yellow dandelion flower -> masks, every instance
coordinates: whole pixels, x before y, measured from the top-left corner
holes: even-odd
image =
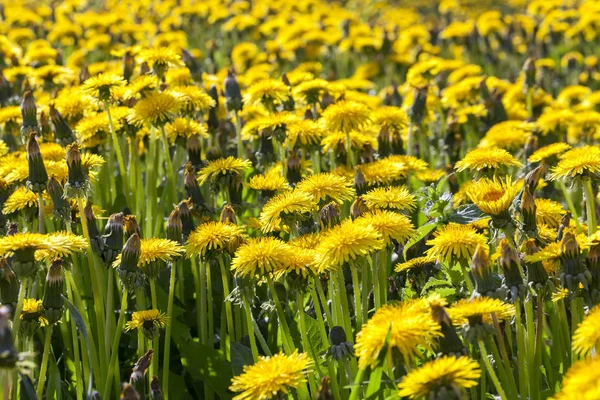
[[[137,124],[143,124],[147,123],[156,126],[162,126],[173,119],[175,114],[180,110],[183,102],[179,96],[170,92],[155,92],[137,102],[133,109],[133,111],[128,118],[130,123]]]
[[[503,215],[508,217],[508,210],[512,203],[517,193],[520,189],[520,185],[514,184],[509,176],[505,180],[494,178],[493,180],[482,178],[469,188],[468,195],[473,203],[483,212],[491,216],[499,216]]]
[[[357,168],[363,175],[367,184],[371,186],[383,186],[393,184],[394,182],[406,177],[407,173],[403,166],[390,160],[388,157],[374,162],[359,165]]]
[[[426,184],[434,183],[439,181],[441,179],[446,176],[446,171],[438,169],[437,170],[431,169],[426,169],[428,170],[420,171],[415,173],[415,177]]]
[[[296,247],[293,251],[289,259],[289,264],[283,265],[283,269],[278,269],[274,271],[274,275],[275,279],[278,279],[287,273],[292,272],[305,278],[316,275],[317,273],[316,256],[317,258],[316,250],[312,249],[304,249]]]
[[[558,290],[557,291],[552,293],[551,297],[551,301],[555,303],[568,297],[570,294],[569,290],[566,288],[558,288]]]
[[[376,188],[367,192],[362,198],[366,205],[371,209],[377,208],[380,209],[395,209],[412,211],[416,205],[416,199],[405,186],[387,186],[386,187]]]
[[[433,265],[436,261],[435,258],[427,256],[418,257],[414,258],[402,263],[397,264],[395,267],[395,272],[402,272],[415,269],[422,268],[429,265]]]
[[[305,192],[313,196],[316,202],[325,202],[334,201],[340,204],[353,198],[355,194],[353,184],[344,177],[331,173],[318,173],[305,178],[296,185],[296,190]]]
[[[144,49],[140,54],[141,60],[147,62],[151,66],[156,65],[160,67],[178,67],[184,65],[181,59],[181,55],[174,49],[170,47],[153,47],[155,48]]]
[[[600,331],[598,327],[600,324],[600,306],[596,306],[590,310],[588,314],[578,326],[574,334],[573,333],[572,346],[576,353],[582,356],[587,356],[596,346],[600,341]]]
[[[331,151],[336,153],[340,151],[345,152],[345,146],[348,137],[350,140],[351,148],[361,150],[366,146],[368,146],[374,149],[377,148],[377,141],[376,137],[368,132],[364,133],[355,131],[348,132],[348,136],[340,131],[325,132],[325,134],[321,141],[322,149],[324,153]]]
[[[124,99],[142,98],[157,89],[158,82],[155,76],[149,75],[143,75],[136,78],[129,83],[125,88]]]
[[[185,113],[189,115],[196,113],[203,113],[216,106],[215,100],[201,89],[195,86],[180,86],[170,90],[174,95],[182,100],[183,103],[182,108]]]
[[[491,323],[492,319],[490,315],[494,313],[499,320],[505,320],[515,315],[515,306],[504,302],[498,299],[494,299],[487,297],[475,297],[477,298],[462,299],[457,302],[447,309],[448,314],[454,325],[463,325],[469,323]]]
[[[403,244],[416,235],[416,231],[412,223],[408,217],[393,211],[383,210],[376,210],[376,211],[365,214],[357,219],[354,223],[361,225],[369,225],[376,229],[384,240],[386,245],[390,246],[392,239]]]
[[[380,250],[384,247],[384,243],[383,239],[377,230],[372,226],[368,224],[359,224],[349,220],[345,220],[340,224],[327,231],[322,232],[320,245],[317,247],[319,268],[322,270],[331,269],[338,269],[345,263],[366,255],[374,251]]]
[[[85,81],[82,88],[84,93],[88,94],[102,101],[106,101],[112,97],[114,92],[117,88],[124,87],[126,83],[124,79],[120,76],[107,73],[103,73],[92,77]]]
[[[286,189],[288,186],[288,181],[279,173],[273,173],[270,171],[265,175],[259,174],[254,176],[249,180],[248,187],[255,190],[273,193],[279,191]]]
[[[263,275],[266,273],[270,273],[275,270],[285,269],[290,262],[290,259],[293,255],[293,248],[281,240],[271,237],[263,237],[261,238],[253,238],[238,248],[232,261],[231,266],[231,270],[238,276],[252,278],[258,274]]]
[[[289,225],[285,222],[294,223],[288,219],[302,218],[303,214],[308,214],[315,210],[317,205],[314,198],[307,192],[296,189],[297,190],[284,192],[277,195],[270,199],[264,206],[260,214],[259,219],[261,223],[263,232],[268,232],[277,231],[283,229],[283,224]]]
[[[288,242],[289,245],[303,249],[310,249],[315,250],[321,241],[321,234],[317,232],[318,233],[310,233],[299,236],[294,238]]]
[[[304,81],[300,83],[293,88],[292,92],[295,98],[308,104],[314,104],[318,102],[323,94],[329,89],[329,82],[325,80],[321,79],[309,79],[311,80]]]
[[[381,128],[399,132],[408,125],[408,118],[405,111],[399,107],[385,106],[376,109],[372,112],[370,118],[373,124]]]
[[[282,80],[270,79],[264,79],[255,83],[247,89],[244,95],[244,103],[247,104],[256,106],[261,104],[268,108],[272,108],[285,102],[290,96],[290,89]]]
[[[540,148],[528,157],[528,162],[532,163],[539,162],[543,161],[554,156],[558,156],[572,148],[569,144],[562,142],[557,142]]]
[[[33,298],[26,298],[23,302],[22,311],[20,317],[21,320],[37,321],[41,327],[48,325],[48,321],[43,315],[44,308],[42,300],[40,300]]]
[[[366,125],[369,121],[370,111],[368,107],[363,104],[357,102],[341,100],[336,103],[331,105],[324,111],[322,116],[325,128],[330,131],[338,131],[346,133],[355,130],[359,129]]]
[[[394,350],[399,351],[407,362],[418,352],[419,345],[429,349],[435,339],[442,336],[440,325],[433,319],[428,302],[424,299],[417,299],[389,305],[384,305],[370,318],[357,335],[355,347],[355,352],[359,360],[359,367],[364,370],[369,366],[373,368],[378,364],[379,360],[388,360]]]
[[[292,150],[296,145],[303,146],[315,146],[319,145],[324,135],[324,130],[318,121],[310,120],[299,120],[287,126],[285,145]]]
[[[60,257],[65,257],[72,254],[84,251],[88,246],[87,240],[83,237],[68,232],[58,231],[45,235],[45,247],[36,252],[36,259],[43,260],[48,262]]]
[[[462,225],[451,223],[436,231],[433,239],[427,241],[427,245],[432,247],[427,250],[427,255],[435,258],[441,261],[452,263],[457,260],[470,260],[479,244],[487,252],[489,249],[486,236],[478,233],[474,227],[467,225]]]
[[[566,180],[578,178],[585,176],[591,176],[600,177],[600,147],[596,146],[582,146],[582,147],[571,149],[562,155],[557,165],[551,170],[553,172],[549,175],[550,180]]]
[[[402,380],[399,385],[399,396],[408,397],[412,399],[427,398],[434,395],[441,390],[447,390],[449,394],[462,389],[467,389],[476,386],[481,375],[481,370],[477,362],[466,356],[459,357],[453,356],[443,356],[439,358],[424,364],[420,367],[409,372]]]
[[[199,136],[203,138],[209,138],[208,131],[206,126],[197,122],[196,121],[184,118],[176,118],[165,126],[165,130],[169,139],[172,144],[179,138],[187,139],[193,136]]]
[[[480,172],[478,171],[496,170],[512,166],[519,167],[523,165],[509,153],[505,150],[497,147],[484,147],[475,149],[466,154],[464,158],[456,163],[455,167],[458,172],[466,170]]]
[[[209,162],[207,166],[200,170],[198,177],[199,184],[202,185],[207,181],[215,181],[219,179],[219,177],[230,174],[237,175],[241,175],[245,169],[251,166],[251,162],[248,160],[244,160],[232,156],[225,158],[220,158]]]
[[[165,327],[168,322],[167,316],[156,309],[137,311],[132,314],[131,320],[126,323],[125,330],[128,331],[139,329],[150,339],[151,339],[155,336],[159,329]]]
[[[10,195],[4,204],[2,211],[3,214],[8,215],[22,210],[26,208],[33,208],[37,207],[38,203],[38,198],[37,194],[29,190],[24,186],[18,188],[12,193]]]
[[[185,246],[187,258],[198,255],[204,256],[209,252],[222,250],[235,238],[243,236],[244,232],[242,228],[234,224],[218,222],[208,222],[198,226],[189,236]]]
[[[230,390],[239,394],[235,396],[233,400],[265,400],[275,398],[280,395],[286,395],[293,389],[304,383],[306,379],[305,375],[312,371],[313,361],[304,353],[298,353],[297,349],[290,355],[279,353],[269,357],[262,357],[254,364],[250,366],[244,366],[242,374],[233,378]]]
[[[41,154],[42,154],[44,161],[62,161],[66,156],[66,151],[63,147],[56,143],[50,142],[46,142],[39,145]]]
[[[171,240],[160,238],[143,238],[141,241],[141,251],[138,266],[143,268],[146,265],[154,262],[158,260],[165,262],[170,261],[184,253],[184,248],[176,242]]]
[[[535,198],[536,212],[536,219],[539,224],[543,224],[553,228],[558,228],[559,225],[563,216],[566,212],[563,208],[561,204],[553,200],[544,198]]]
[[[563,379],[561,390],[550,399],[552,400],[591,400],[600,398],[600,386],[598,383],[600,380],[600,359],[594,358],[575,362],[567,371]]]

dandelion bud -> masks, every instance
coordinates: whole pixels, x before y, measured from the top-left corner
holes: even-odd
[[[200,168],[203,164],[201,157],[201,146],[200,137],[197,135],[192,135],[187,139],[186,144],[186,151],[187,149],[189,163],[195,168]]]
[[[7,235],[8,236],[12,236],[18,233],[18,225],[16,222],[12,222],[8,224]]]
[[[333,359],[341,359],[347,356],[352,356],[354,353],[354,348],[352,343],[348,342],[346,334],[342,326],[335,326],[330,329],[329,336],[330,347],[329,351]]]
[[[32,191],[36,193],[42,193],[46,188],[48,181],[48,175],[43,160],[38,143],[35,137],[37,133],[33,132],[30,135],[27,147],[27,158],[29,169],[29,174],[27,182],[27,187]]]
[[[153,349],[149,349],[145,354],[140,357],[134,366],[131,373],[130,378],[130,384],[137,388],[141,391],[143,391],[145,380],[145,375],[147,371],[151,364],[154,351]]]
[[[335,102],[333,98],[328,91],[325,91],[322,96],[321,101],[321,109],[324,110]]]
[[[140,277],[137,265],[141,254],[141,241],[138,235],[135,232],[127,241],[124,246],[121,257],[121,262],[117,270],[124,288],[129,291],[133,291],[138,286]]]
[[[236,214],[234,209],[233,207],[229,205],[225,205],[220,215],[220,220],[222,223],[226,223],[237,224]]]
[[[524,92],[526,92],[534,87],[536,80],[536,75],[535,58],[531,57],[524,62],[522,70],[524,74],[524,84],[523,88]]]
[[[240,87],[234,72],[230,69],[224,82],[225,92],[225,97],[226,107],[228,111],[241,111],[243,105],[242,102],[242,97]]]
[[[520,210],[522,219],[521,220],[521,231],[528,237],[535,237],[537,232],[537,228],[536,211],[537,207],[533,196],[528,190],[524,190],[521,202]]]
[[[369,211],[368,207],[367,206],[362,197],[363,196],[357,196],[355,200],[351,205],[350,214],[353,220],[356,219]]]
[[[122,213],[115,213],[110,216],[106,225],[103,237],[104,241],[104,254],[103,258],[106,264],[109,265],[114,261],[119,253],[120,253],[123,246],[124,234],[124,217]]]
[[[19,289],[19,282],[15,274],[8,264],[5,258],[0,258],[0,303],[4,306],[9,307],[14,310],[18,301]]]
[[[123,55],[122,59],[123,67],[123,76],[126,81],[129,82],[133,74],[135,65],[135,60],[132,54],[128,51],[126,51]]]
[[[222,153],[220,149],[216,147],[212,147],[208,149],[206,153],[206,157],[207,161],[214,161],[218,159],[222,158]]]
[[[528,284],[533,287],[538,289],[543,286],[548,282],[548,274],[543,266],[542,262],[526,262],[525,265],[527,268],[527,276]],[[525,255],[533,255],[539,251],[539,249],[535,242],[535,239],[529,239],[524,243],[525,249]]]
[[[188,162],[185,167],[184,174],[184,187],[188,196],[196,208],[201,209],[205,208],[206,205],[196,178],[196,174],[191,162]]]
[[[426,101],[428,92],[428,86],[418,87],[414,88],[414,100],[409,110],[408,115],[410,118],[412,123],[417,125],[421,123],[424,117],[426,105]]]
[[[121,400],[140,400],[141,398],[139,394],[136,390],[131,384],[125,383],[122,387],[122,391],[120,397]]]
[[[27,136],[33,132],[37,132],[39,128],[37,117],[37,109],[33,95],[31,91],[25,91],[23,97],[21,104],[21,108],[22,120],[21,133],[23,136]]]
[[[183,230],[183,237],[185,242],[190,233],[195,229],[194,221],[193,221],[189,206],[190,204],[190,200],[182,200],[177,207],[181,218]]]
[[[139,225],[135,216],[130,214],[123,217],[124,225],[124,230],[125,238],[127,239],[136,232],[141,238],[141,233]]]
[[[150,68],[147,62],[146,63],[145,61],[140,64],[140,68],[139,73],[141,75],[146,75],[150,73]]]
[[[579,285],[580,283],[583,287],[584,292],[588,290],[588,284],[591,280],[592,277],[590,271],[586,269],[581,256],[579,245],[574,234],[570,232],[565,232],[562,242],[560,252],[560,257],[563,269],[560,278],[562,286],[574,292],[579,292]]]
[[[207,121],[208,126],[210,131],[213,132],[217,130],[219,126],[218,109],[219,111],[219,97],[216,85],[212,85],[209,90],[208,93],[215,102],[215,106],[210,109]]]
[[[339,205],[335,202],[331,202],[322,208],[319,213],[320,224],[322,230],[330,228],[340,223],[340,209]]]
[[[63,260],[59,258],[55,260],[49,268],[46,279],[43,300],[44,316],[48,321],[49,324],[54,324],[58,322],[62,315],[64,305],[63,292],[64,283],[63,274]]]
[[[85,64],[83,64],[80,69],[79,78],[79,83],[82,84],[86,81],[91,77],[91,74],[89,72],[88,66]]]
[[[458,335],[444,307],[440,305],[432,305],[431,310],[433,319],[440,325],[443,336],[438,339],[439,354],[446,355],[453,355],[458,356],[466,354],[466,350],[462,341]]]
[[[325,376],[321,379],[321,383],[319,389],[317,393],[317,400],[334,400],[334,397],[332,392],[329,386],[331,379],[329,376]]]
[[[40,121],[39,119],[41,137],[45,139],[47,141],[51,141],[50,135],[52,132],[49,121],[49,117],[45,111],[41,111],[40,114]]]
[[[354,186],[358,195],[361,195],[365,193],[367,188],[367,183],[365,178],[364,175],[360,169],[356,169],[356,171],[354,177]]]
[[[473,296],[477,296],[498,297],[498,290],[500,286],[498,282],[494,278],[488,257],[483,247],[478,245],[474,253],[471,263],[471,273],[475,282],[475,286],[473,292]]]
[[[83,212],[83,217],[86,218],[88,230],[88,234],[90,239],[92,250],[101,257],[103,256],[105,244],[103,239],[98,229],[95,216],[93,212],[92,203],[88,200]]]
[[[503,241],[501,244],[501,254],[498,262],[504,273],[504,283],[510,292],[510,300],[515,301],[519,298],[524,298],[526,295],[526,290],[520,270],[520,263],[518,253],[513,247],[509,245],[507,241]]]
[[[151,400],[163,400],[164,398],[160,384],[159,379],[157,376],[153,376],[151,382],[150,386],[151,390]]]
[[[291,150],[289,156],[285,161],[287,164],[287,171],[286,178],[291,185],[294,185],[301,181],[301,158],[299,152],[295,150]]]
[[[525,189],[531,193],[533,193],[537,187],[541,178],[545,175],[545,169],[544,165],[540,165],[526,175],[524,179]]]
[[[166,227],[166,239],[174,241],[180,244],[183,244],[183,227],[181,218],[179,212],[178,208],[175,208],[170,214],[167,220]]]
[[[18,352],[14,345],[11,328],[11,312],[9,308],[3,305],[0,309],[0,369],[12,369],[16,366],[19,356]]]
[[[289,96],[283,103],[283,109],[286,111],[294,111],[295,107],[295,102],[292,96]],[[286,74],[284,73],[281,77],[282,82],[291,90],[292,86]]]
[[[200,83],[202,76],[202,70],[200,66],[196,60],[191,53],[184,49],[181,49],[181,57],[183,62],[190,72],[193,80]]]
[[[58,110],[54,106],[53,104],[50,104],[49,109],[49,114],[51,123],[52,123],[55,141],[62,146],[67,146],[71,144],[76,140],[75,136],[73,132]]]
[[[524,148],[524,157],[527,158],[533,154],[538,147],[538,140],[537,136],[533,135],[531,135],[527,140],[527,141]]]
[[[570,223],[571,214],[568,210],[562,218],[557,232],[557,239],[555,240],[559,241],[562,240],[563,234],[565,230],[569,227]]]
[[[83,168],[81,160],[81,156],[79,151],[79,147],[77,143],[73,143],[68,149],[66,155],[66,161],[68,169],[68,175],[67,182],[64,189],[66,196],[71,198],[76,197],[84,197],[89,190],[89,182],[86,174]]]

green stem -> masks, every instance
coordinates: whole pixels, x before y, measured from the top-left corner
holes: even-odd
[[[126,172],[125,165],[121,148],[120,143],[115,131],[113,122],[108,102],[109,101],[105,101],[104,103],[107,114],[111,136],[112,144],[114,148],[116,154],[123,187],[124,194],[127,201],[129,207],[134,207],[134,203],[130,201],[130,194],[128,182],[129,182],[129,177]]]
[[[234,111],[235,127],[236,131],[237,153],[237,157],[240,159],[244,159],[244,155],[243,142],[241,131],[242,130],[241,125],[241,121],[239,115],[236,111]]]
[[[465,279],[465,282],[469,291],[469,293],[473,293],[474,289],[473,283],[472,282],[469,276],[469,272],[463,262],[459,262],[463,275]]]
[[[124,319],[127,306],[128,292],[127,290],[123,290],[120,312],[119,317],[116,328],[115,336],[114,336],[111,348],[111,356],[110,361],[108,367],[108,373],[105,379],[104,385],[104,389],[102,393],[102,398],[111,398],[111,383],[113,376],[113,370],[116,363],[118,359],[118,349],[123,326]]]
[[[159,355],[159,333],[157,332],[153,339],[153,343],[154,351],[151,364],[151,376],[158,376],[159,370],[158,371]],[[151,300],[152,304],[152,309],[158,310],[157,298],[156,285],[156,279],[150,279]]]
[[[19,330],[22,310],[24,303],[25,295],[27,286],[27,282],[28,278],[24,276],[21,280],[19,295],[16,308],[12,327],[12,331],[16,339],[19,335]]]
[[[110,267],[108,268],[107,293],[107,303],[105,317],[105,336],[104,343],[109,343],[114,331],[114,320],[113,316],[114,310],[114,268]],[[108,359],[110,356],[107,348],[107,354],[106,358]]]
[[[46,335],[44,345],[42,357],[42,361],[40,369],[40,374],[38,380],[37,392],[37,396],[40,400],[42,398],[45,380],[47,371],[51,340],[54,325],[53,324],[48,327],[46,331]]]
[[[534,325],[533,310],[531,301],[525,301],[525,308],[527,331],[527,360],[529,368],[529,386],[530,400],[538,400],[540,391],[539,384],[539,370],[534,369],[535,367],[535,340],[536,338]]]
[[[247,298],[245,294],[242,294],[242,297],[248,331],[253,359],[255,363],[259,360],[259,355],[255,335],[253,322],[253,318],[251,308]]]
[[[146,183],[147,187],[146,189],[147,195],[146,199],[145,230],[145,237],[152,237],[153,229],[153,218],[156,217],[155,212],[155,207],[158,201],[157,197],[156,188],[157,181],[156,174],[157,169],[156,166],[156,162],[158,158],[157,149],[157,140],[155,130],[152,126],[149,137],[149,149],[148,154],[149,158],[146,164]]]
[[[356,266],[352,265],[350,267],[353,284],[354,299],[355,307],[356,331],[358,332],[362,325],[362,311],[360,287],[360,281],[358,276],[358,272]]]
[[[80,356],[79,343],[76,323],[72,315],[70,317],[71,332],[73,347],[74,366],[76,378],[77,382],[82,382],[82,379],[80,367]],[[73,292],[75,288],[72,283],[68,278],[66,284],[67,296],[72,300],[74,299]],[[77,400],[81,400],[83,397],[80,389],[76,387],[76,394]],[[103,349],[100,349],[99,353],[102,354],[103,353]]]
[[[163,370],[163,378],[161,383],[165,400],[168,400],[169,396],[169,369],[171,339],[172,325],[174,302],[175,281],[176,273],[176,263],[183,262],[179,258],[175,263],[171,265],[168,299],[167,314],[168,321],[166,328],[164,343]]]
[[[354,384],[350,395],[349,400],[358,400],[359,395],[362,390],[362,377],[364,373],[364,369],[359,369],[356,375],[355,374]]]
[[[333,326],[334,322],[331,312],[329,308],[325,294],[321,283],[319,278],[315,276],[314,281],[314,286],[318,294],[318,298],[323,306],[323,310],[325,314],[326,320],[330,327]],[[318,304],[318,299],[314,301]]]
[[[164,146],[164,154],[166,163],[167,175],[168,180],[166,187],[170,189],[170,203],[168,200],[167,203],[169,204],[177,202],[177,182],[169,150],[169,142],[165,130],[164,126],[161,125],[160,128],[161,135]],[[156,216],[160,219],[161,215]]]
[[[202,318],[205,305],[201,301],[199,294],[202,293],[202,284],[203,286],[202,277],[202,266],[200,273],[199,273],[195,258],[193,256],[191,259],[191,268],[195,286],[196,288],[195,293],[196,291],[195,301],[196,299],[196,318],[197,328],[199,332],[199,336],[201,343],[206,344],[206,321]]]
[[[576,226],[578,232],[580,232],[581,228],[580,226],[579,217],[571,196],[568,191],[566,186],[564,182],[561,181],[557,181],[557,184],[560,188],[563,194],[563,197],[571,213],[571,215],[575,222]]]
[[[335,300],[339,302],[338,306],[341,306],[342,315],[343,319],[343,324],[347,335],[350,339],[349,341],[353,343],[353,333],[350,320],[349,308],[347,296],[346,292],[346,288],[342,271],[334,272],[337,277],[338,281],[337,295]],[[336,302],[332,301],[333,305]]]
[[[481,338],[478,338],[477,342],[479,347],[482,359],[485,365],[489,375],[498,393],[502,400],[508,400],[508,399],[503,389],[493,368],[489,360],[485,346],[485,345]]]
[[[596,209],[595,205],[596,205],[592,184],[592,180],[589,178],[584,180],[584,196],[586,204],[586,209],[588,229],[588,236],[590,236],[596,232],[597,228]]]
[[[313,360],[317,361],[315,364],[317,374],[322,375],[318,362],[318,358],[314,351],[313,347],[311,345],[307,334],[307,330],[305,318],[304,313],[304,301],[302,292],[298,289],[296,292],[296,307],[298,312],[301,337],[304,352],[309,354]],[[317,393],[317,385],[315,379],[315,375],[316,374],[312,373],[308,375],[309,386],[312,393]]]
[[[269,276],[267,279],[270,293],[275,304],[280,326],[282,330],[282,338],[283,346],[285,351],[288,355],[292,354],[294,345],[290,332],[286,317],[275,288],[272,278]]]
[[[221,275],[224,293],[224,299],[223,299],[225,306],[227,322],[227,327],[230,338],[233,338],[235,333],[234,328],[233,319],[232,306],[231,302],[224,300],[230,293],[228,274],[224,264],[223,255],[219,253],[218,259]]]
[[[519,389],[521,398],[526,399],[528,392],[528,371],[526,367],[526,355],[527,353],[524,329],[521,314],[521,307],[522,303],[520,299],[515,303],[516,309],[516,322],[517,344],[517,355],[519,374]]]
[[[39,228],[38,230],[40,234],[41,234],[45,233],[44,214],[43,197],[41,191],[40,193],[39,191],[38,196],[39,222]]]

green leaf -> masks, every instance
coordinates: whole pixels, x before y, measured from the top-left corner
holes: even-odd
[[[429,289],[441,286],[452,286],[451,283],[445,280],[438,279],[431,277],[423,287],[421,294],[422,295],[424,295],[427,291]]]
[[[228,390],[233,374],[231,363],[227,361],[222,351],[216,350],[196,342],[186,340],[182,340],[176,343],[181,355],[182,364],[193,378],[203,382],[207,385],[222,399],[231,399],[232,395]]]
[[[241,374],[245,365],[252,365],[254,362],[251,349],[245,346],[238,342],[234,341],[230,342],[231,350],[231,362],[234,375],[238,375]]]
[[[380,392],[383,373],[383,366],[380,365],[374,370],[370,374],[369,379],[369,383],[366,390],[366,398],[374,398]]]
[[[46,398],[51,399],[62,400],[61,382],[61,378],[60,374],[54,355],[50,354],[49,362],[48,367],[48,384],[46,392]]]
[[[405,260],[406,258],[406,254],[408,250],[409,249],[414,245],[420,241],[428,234],[434,230],[437,226],[437,224],[435,223],[430,223],[422,226],[417,229],[418,234],[412,239],[408,241],[404,247],[403,254]]]
[[[325,352],[326,348],[321,339],[321,336],[319,332],[319,324],[317,320],[305,314],[305,319],[308,337],[309,342],[312,347],[317,354],[321,354],[321,353]]]
[[[478,207],[473,204],[469,204],[467,205],[463,205],[452,211],[448,218],[448,222],[451,222],[459,224],[468,224],[479,220],[485,217],[485,216]]]
[[[453,287],[440,287],[442,288],[437,288],[431,291],[432,293],[436,293],[440,295],[442,297],[447,299],[448,298],[455,295],[457,290]]]
[[[64,301],[67,305],[70,313],[82,337],[83,337],[88,355],[88,362],[90,373],[87,385],[87,398],[91,397],[93,386],[92,378],[93,376],[92,353],[92,349],[90,343],[88,332],[84,321],[76,306],[67,298],[63,296]]]
[[[33,400],[37,400],[38,398],[35,390],[31,381],[28,376],[22,373],[19,373],[20,380],[21,392],[20,399]]]

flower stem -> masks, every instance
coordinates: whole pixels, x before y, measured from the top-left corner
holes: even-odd
[[[253,322],[253,318],[251,308],[247,298],[245,294],[243,294],[242,297],[245,313],[249,338],[254,362],[258,362],[259,358],[258,348],[257,348],[255,335]]]
[[[346,333],[350,339],[349,342],[354,342],[353,337],[349,311],[348,300],[346,292],[346,288],[342,271],[339,271],[334,274],[337,276],[339,288],[337,292],[337,300],[340,304],[342,313],[343,323]]]
[[[484,341],[479,337],[477,341],[479,347],[482,359],[485,365],[489,375],[498,393],[502,400],[508,400],[508,399],[489,360],[485,346]]]
[[[37,393],[37,397],[41,399],[43,394],[43,390],[47,371],[50,348],[51,339],[54,325],[52,323],[47,329],[45,338],[41,365],[40,370],[40,374],[38,380]]]
[[[153,343],[154,351],[151,364],[151,376],[158,375],[159,371],[158,365],[159,363],[159,333],[157,332],[153,339]],[[156,285],[156,279],[150,279],[151,299],[152,305],[152,309],[158,310],[157,298]]]
[[[158,159],[157,148],[157,141],[155,129],[152,126],[149,136],[149,147],[148,154],[149,158],[146,164],[146,190],[147,194],[145,212],[145,237],[152,237],[153,219],[155,216],[155,207],[158,201],[157,197],[156,188],[157,181],[156,174],[156,160]]]
[[[72,316],[71,316],[70,320],[72,341],[73,346],[74,368],[77,382],[82,382],[82,379],[80,367],[80,356],[79,343],[76,323]],[[75,298],[73,294],[75,289],[72,284],[71,280],[67,279],[66,284],[67,296],[73,301]],[[81,400],[83,397],[80,390],[76,388],[76,394],[77,400]],[[99,352],[100,354],[104,353],[102,347]]]
[[[41,234],[45,233],[44,214],[43,201],[43,197],[41,192],[39,192],[38,195],[39,221],[39,227],[38,232]]]
[[[124,319],[127,306],[128,295],[128,291],[124,289],[122,295],[120,312],[119,317],[117,324],[116,329],[111,348],[111,356],[108,367],[107,371],[108,371],[104,384],[104,389],[102,393],[102,398],[111,398],[110,393],[114,367],[117,362],[118,358],[118,349],[123,326]]]
[[[362,386],[361,385],[362,377],[364,373],[364,371],[361,367],[361,370],[360,368],[355,376],[354,382],[351,393],[349,399],[350,400],[357,400],[361,391]]]
[[[274,285],[272,278],[268,277],[267,279],[270,293],[275,304],[276,308],[277,314],[282,331],[282,342],[284,347],[284,351],[289,355],[293,352],[293,347],[291,336],[289,328],[283,308],[281,304]]]
[[[591,179],[585,179],[584,188],[584,196],[586,204],[586,209],[588,229],[588,236],[590,236],[596,232],[597,228],[596,209],[595,205],[596,205]]]
[[[303,296],[301,291],[297,290],[296,293],[296,307],[298,312],[299,318],[300,330],[303,348],[304,353],[309,353],[313,360],[318,360],[310,343],[307,334],[307,330],[305,321],[304,312]],[[312,373],[308,375],[309,386],[312,393],[317,393],[317,385],[315,379],[315,374]],[[321,375],[318,363],[314,363],[320,376]]]
[[[201,263],[200,272],[198,271],[198,267],[196,261],[194,257],[191,258],[191,268],[195,286],[196,288],[196,319],[197,327],[199,334],[200,342],[205,345],[207,341],[206,330],[206,321],[203,317],[205,310],[206,304],[202,304],[201,297],[199,296],[203,291],[203,285],[207,282],[203,282],[203,266]]]
[[[358,275],[357,266],[351,265],[350,267],[353,284],[354,299],[355,307],[356,331],[358,332],[362,324],[362,311],[360,287],[360,281]]]
[[[233,338],[235,333],[234,328],[233,319],[232,306],[231,302],[225,300],[225,299],[230,293],[228,274],[224,264],[223,255],[219,253],[218,259],[221,275],[223,287],[224,295],[224,301],[226,314],[228,331],[230,338]]]
[[[21,280],[20,289],[17,304],[13,321],[12,330],[16,339],[19,335],[19,329],[21,317],[22,310],[24,302],[27,285],[27,277],[23,277]]]
[[[130,195],[128,181],[129,183],[129,178],[126,172],[122,151],[119,140],[116,134],[109,106],[108,101],[105,101],[104,104],[108,119],[111,136],[112,144],[117,157],[118,164],[119,168],[119,172],[121,176],[122,185],[125,197],[127,201],[129,207],[134,207],[135,205],[130,199]]]
[[[170,349],[171,341],[172,323],[174,303],[175,280],[176,270],[176,264],[183,261],[179,259],[171,266],[169,285],[167,313],[168,322],[166,328],[164,343],[163,370],[163,378],[161,383],[165,400],[168,400],[169,396],[169,373]]]
[[[563,194],[564,199],[571,213],[571,215],[575,222],[577,230],[577,232],[580,232],[581,227],[580,226],[579,217],[576,209],[570,194],[569,194],[566,186],[564,182],[560,181],[557,182],[557,183],[561,190]]]
[[[526,351],[527,353],[526,345],[524,327],[522,322],[521,309],[522,301],[518,300],[515,305],[516,309],[516,320],[517,348],[517,355],[519,374],[519,389],[521,398],[527,398],[528,388],[527,381],[528,383],[528,371],[526,367]]]
[[[240,159],[244,159],[244,155],[243,142],[241,131],[242,130],[240,117],[239,116],[238,112],[234,111],[235,127],[236,132],[237,152],[237,157]]]
[[[177,181],[172,162],[169,150],[169,142],[165,130],[164,126],[161,125],[160,128],[161,135],[164,147],[164,153],[166,165],[167,179],[167,183],[166,188],[170,188],[170,203],[167,199],[167,204],[169,204],[177,202]],[[161,217],[159,214],[158,216],[159,220]]]

